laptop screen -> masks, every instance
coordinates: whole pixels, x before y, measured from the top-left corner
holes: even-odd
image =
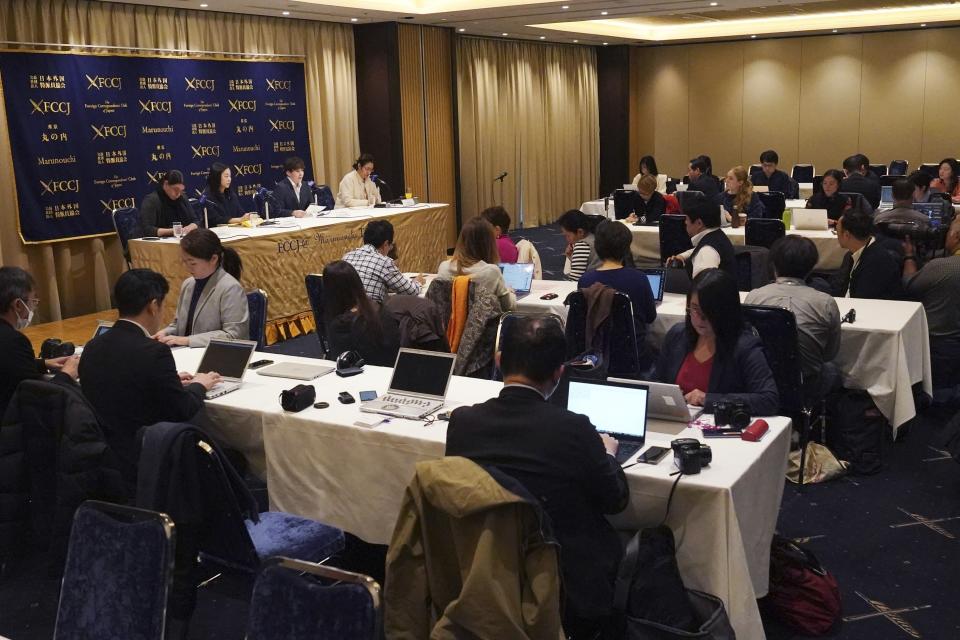
[[[445,396],[455,359],[454,354],[404,349],[399,351],[390,385],[390,392],[409,393],[441,397]]]
[[[531,263],[500,263],[500,268],[503,274],[506,285],[517,292],[529,292],[531,288],[534,272],[534,265]]]
[[[921,203],[913,203],[912,206],[913,209],[922,213],[932,220],[935,219],[941,219],[943,214],[943,204],[941,200],[937,202]]]
[[[240,379],[243,375],[256,343],[243,341],[228,341],[212,340],[207,347],[197,370],[197,373],[218,372],[222,377]]]
[[[648,387],[639,385],[598,380],[570,380],[567,402],[567,410],[587,416],[598,431],[626,437],[634,441],[642,442],[645,436],[648,398]]]
[[[891,184],[886,186],[882,186],[881,202],[894,202]]]
[[[655,301],[661,302],[663,298],[664,286],[664,270],[653,268],[643,270],[649,282]]]
[[[114,323],[110,322],[100,322],[95,330],[94,334],[91,339],[96,338],[105,333],[111,329]]]

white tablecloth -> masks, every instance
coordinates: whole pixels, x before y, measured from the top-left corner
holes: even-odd
[[[356,397],[362,389],[385,393],[391,370],[370,366],[362,375],[340,380],[334,373],[314,381],[318,399],[331,403],[328,409],[309,408],[297,414],[283,413],[277,400],[280,391],[296,382],[246,373],[242,389],[207,403],[209,419],[220,425],[217,434],[227,445],[245,448],[262,436],[271,507],[316,519],[342,528],[372,543],[388,543],[406,486],[417,462],[443,456],[446,422],[429,424],[399,419],[372,428],[353,425],[362,416],[357,405],[341,405],[335,397],[345,389]],[[755,599],[767,593],[769,548],[781,501],[791,425],[786,418],[770,418],[771,432],[758,444],[733,439],[711,440],[715,461],[699,475],[681,479],[668,520],[676,535],[678,564],[687,586],[715,594],[723,599],[739,638],[763,638],[763,631]],[[611,520],[618,529],[630,531],[660,522],[672,481],[669,455],[657,465],[637,465],[626,471],[631,491],[629,507]],[[481,402],[499,393],[500,383],[454,377],[448,393],[448,407]],[[674,437],[699,437],[699,431],[677,423],[649,422],[648,443],[667,447]],[[191,371],[198,365],[202,349],[182,349],[175,352],[179,369]],[[270,354],[274,361],[321,362],[316,360]]]

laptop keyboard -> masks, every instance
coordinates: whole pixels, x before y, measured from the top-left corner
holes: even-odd
[[[388,394],[380,398],[382,402],[391,404],[400,405],[416,406],[423,407],[432,406],[435,402],[431,400],[427,400],[408,396],[400,396]]]
[[[624,463],[638,451],[643,445],[638,443],[622,442],[619,443],[616,459],[621,465]]]

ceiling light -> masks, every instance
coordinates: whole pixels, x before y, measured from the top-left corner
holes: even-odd
[[[356,17],[350,19],[351,22],[357,22],[358,20],[358,18],[354,18]]]
[[[832,31],[833,33],[837,33],[838,31],[837,29],[833,29]]]
[[[540,36],[539,39],[541,40],[545,40],[546,38],[546,36]]]
[[[580,41],[576,39],[575,40],[574,38],[573,43],[577,43]]]
[[[709,6],[714,7],[718,6],[720,4],[717,2],[711,2],[710,1]]]
[[[920,27],[926,27],[927,25],[926,23],[922,23],[921,25],[920,23]]]
[[[561,8],[562,10],[566,10],[569,9],[569,5],[562,5]]]
[[[207,8],[209,5],[206,3],[201,3],[199,6],[202,8]]]
[[[290,12],[288,11],[282,11],[282,15],[287,16],[291,15],[290,14]]]
[[[605,16],[608,15],[609,12],[607,11],[601,11],[601,15]]]
[[[506,32],[502,32],[501,36],[507,36],[510,35]]]
[[[459,27],[458,32],[462,33],[466,31],[466,29],[464,28],[460,28]]]
[[[605,46],[609,45],[608,44],[608,42],[603,42],[602,44]]]
[[[754,35],[749,36],[753,39],[754,39],[758,36]]]

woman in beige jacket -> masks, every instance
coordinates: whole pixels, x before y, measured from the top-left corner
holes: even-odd
[[[378,187],[370,178],[374,170],[374,159],[371,154],[363,153],[353,165],[353,170],[344,176],[340,183],[336,201],[336,208],[356,207],[371,207],[381,202],[381,197]]]

